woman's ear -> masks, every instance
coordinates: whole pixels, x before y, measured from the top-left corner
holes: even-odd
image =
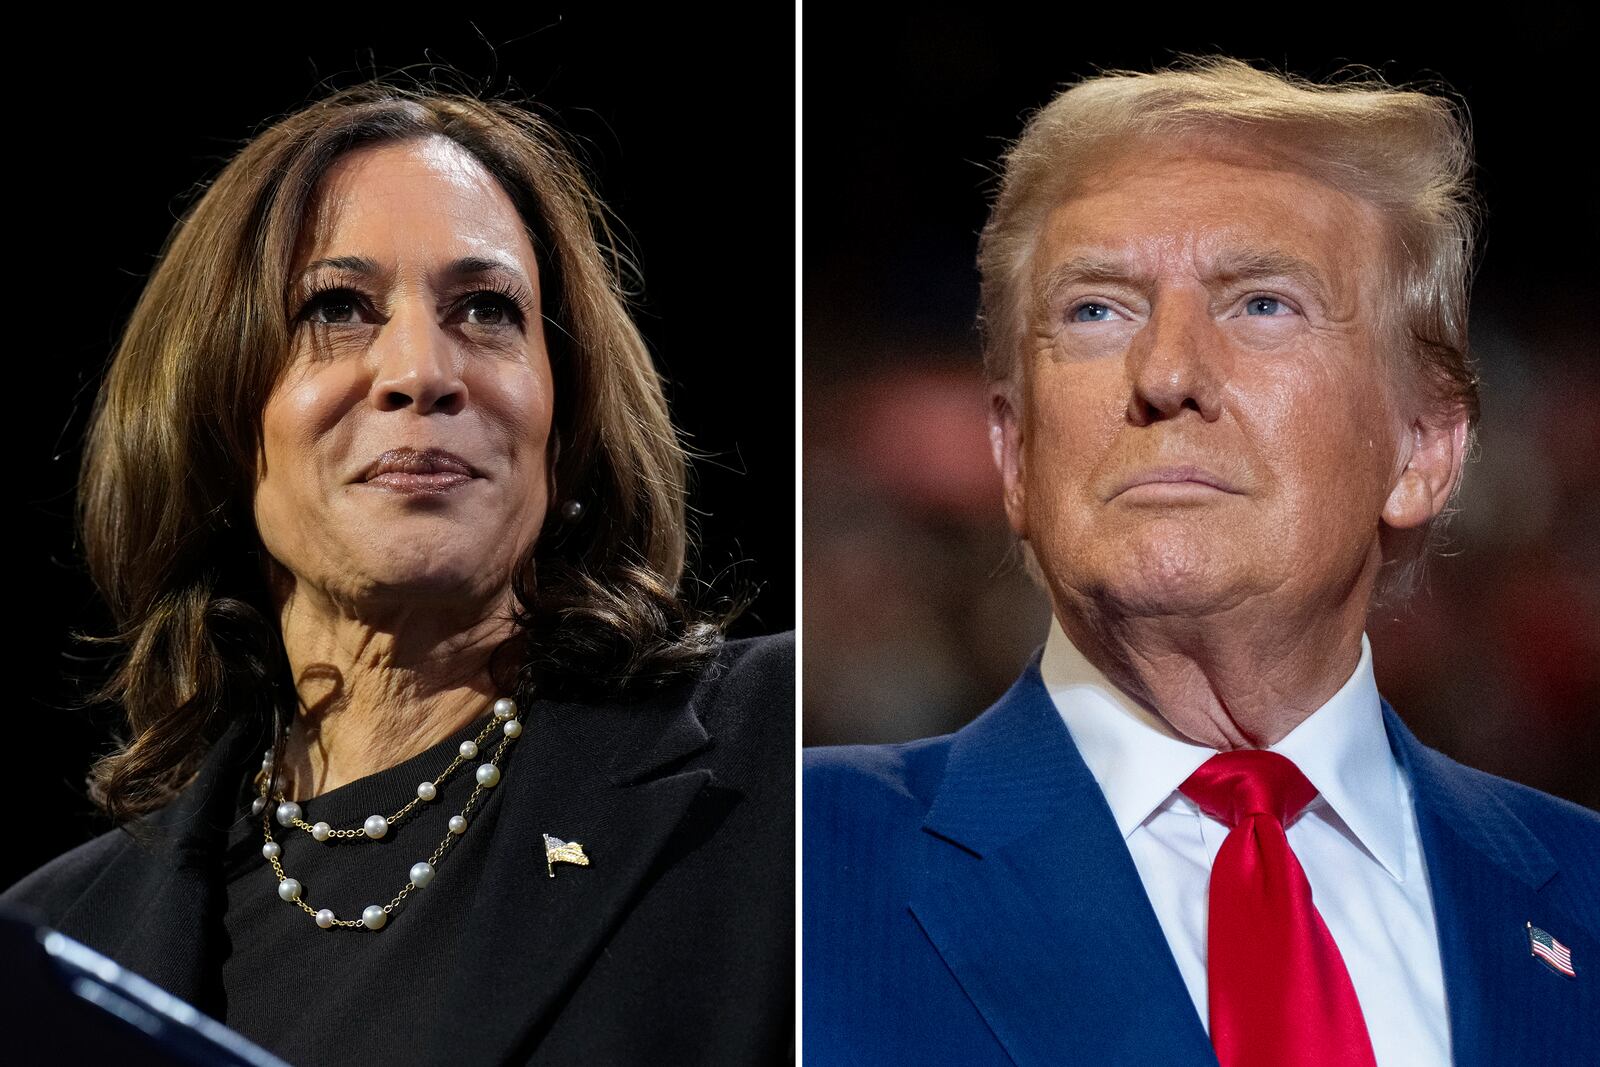
[[[1420,418],[1412,423],[1402,444],[1403,463],[1381,513],[1384,522],[1394,529],[1413,529],[1423,526],[1442,512],[1461,479],[1468,436],[1469,420],[1466,410],[1458,410],[1445,419]]]
[[[559,459],[561,448],[561,441],[558,429],[553,420],[552,421],[546,452],[547,478],[547,508],[559,500],[559,485],[557,476],[559,468]]]

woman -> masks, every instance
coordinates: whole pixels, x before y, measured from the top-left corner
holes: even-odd
[[[541,118],[508,103],[373,83],[337,94],[277,123],[239,152],[174,232],[121,340],[93,414],[82,474],[79,517],[90,570],[114,613],[127,654],[102,695],[126,708],[132,739],[93,769],[90,794],[121,825],[27,877],[2,898],[147,977],[292,1063],[571,1062],[763,1062],[786,1054],[792,1029],[792,641],[722,641],[721,621],[696,614],[678,593],[686,553],[685,466],[649,356],[623,304],[603,212],[559,138]]]

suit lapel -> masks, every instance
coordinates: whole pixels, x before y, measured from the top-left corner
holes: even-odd
[[[1019,1064],[1216,1064],[1216,1058],[1111,812],[1040,680],[1036,660],[996,705],[955,736],[942,783],[924,824],[928,860],[909,905],[915,918],[1013,1061]]]
[[[266,731],[247,717],[236,717],[214,744],[192,782],[167,805],[131,829],[134,840],[109,863],[103,873],[60,918],[63,929],[103,930],[103,917],[128,914],[130,900],[139,909],[123,928],[94,938],[94,946],[123,965],[212,1016],[220,1017],[225,1008],[219,983],[213,979],[220,959],[223,933],[220,859],[233,813],[239,770],[266,747]]]
[[[455,929],[438,931],[440,947],[434,980],[451,1017],[472,1029],[439,1028],[419,1055],[420,1062],[451,1062],[463,1055],[496,1063],[539,1040],[627,910],[678,847],[686,848],[738,794],[718,785],[709,769],[672,771],[712,742],[681,690],[652,701],[595,705],[534,701],[524,715],[525,733],[499,787],[502,796],[478,818],[495,838],[473,907]],[[128,968],[217,1018],[224,1009],[217,975],[223,932],[220,864],[241,769],[258,760],[266,735],[240,720],[213,747],[195,780],[149,821],[150,836],[122,851],[63,917],[63,928],[100,929],[95,914],[127,914],[129,900],[138,900],[141,911],[123,930],[95,939],[95,945]],[[556,865],[554,879],[547,872],[544,832],[583,845],[592,866]],[[488,985],[449,980],[451,974],[486,967],[501,977]]]
[[[1559,866],[1537,836],[1473,773],[1421,744],[1384,700],[1383,711],[1391,746],[1410,780],[1432,896],[1446,988],[1453,1060],[1457,1066],[1569,1061],[1585,1041],[1593,1042],[1600,1009],[1593,973],[1567,979],[1542,963],[1530,952],[1527,922],[1547,930],[1572,948],[1576,961],[1600,960],[1600,948],[1581,921],[1564,907],[1554,889]]]
[[[925,820],[929,857],[910,910],[1015,1063],[1215,1063],[1214,1055],[1108,806],[1037,677],[1035,664],[1003,699],[954,739],[943,783]],[[1383,711],[1390,744],[1410,779],[1435,912],[1448,1005],[1453,1061],[1460,1067],[1518,1062],[1562,1062],[1593,1053],[1600,996],[1585,961],[1600,961],[1600,942],[1561,892],[1558,865],[1544,844],[1478,776],[1420,744],[1385,701]],[[1527,922],[1553,933],[1571,949],[1580,971],[1576,979],[1557,974],[1529,952]],[[1151,1013],[1150,1004],[1183,1004],[1182,1012]]]
[[[706,769],[671,771],[711,742],[690,705],[661,701],[643,705],[590,706],[542,701],[531,707],[518,764],[508,771],[492,829],[496,844],[480,877],[481,895],[445,944],[439,971],[490,968],[504,978],[493,983],[441,983],[441,997],[449,1003],[448,1017],[471,1020],[473,1058],[495,1063],[526,1052],[543,1037],[618,923],[678,847],[690,847],[698,811],[708,816],[732,798]],[[590,866],[556,864],[552,879],[546,861],[545,833],[582,845]],[[460,1035],[439,1031],[419,1057],[424,1062],[449,1062],[462,1052]]]

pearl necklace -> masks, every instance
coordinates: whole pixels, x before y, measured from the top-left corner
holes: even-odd
[[[462,742],[455,757],[437,776],[416,786],[416,796],[391,816],[370,815],[359,828],[333,828],[327,822],[305,823],[300,805],[286,799],[278,788],[270,791],[277,805],[271,817],[266,814],[269,803],[269,774],[274,750],[267,749],[261,771],[255,777],[258,794],[251,807],[252,816],[261,816],[265,841],[261,851],[278,878],[277,892],[282,900],[296,904],[323,929],[342,927],[378,930],[384,927],[390,915],[412,890],[426,887],[434,877],[436,866],[455,839],[466,832],[469,816],[484,790],[495,787],[501,776],[499,765],[508,747],[523,731],[514,700],[503,697],[494,702],[490,720],[474,740]],[[504,735],[489,760],[476,767],[476,786],[460,813],[451,817],[447,834],[427,860],[417,862],[410,869],[408,882],[387,905],[367,905],[360,919],[339,919],[331,909],[314,909],[303,898],[304,887],[298,880],[288,876],[281,865],[282,845],[273,838],[271,824],[273,816],[284,828],[299,829],[320,843],[333,839],[378,840],[423,803],[434,801],[441,786],[457,769],[478,756],[480,748],[497,729]]]

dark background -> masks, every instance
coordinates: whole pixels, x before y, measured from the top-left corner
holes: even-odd
[[[1600,801],[1600,391],[1596,265],[1600,220],[1588,143],[1593,125],[1592,24],[1572,7],[1546,6],[1470,28],[1462,20],[1341,4],[1301,10],[1209,8],[1188,21],[1147,5],[1016,16],[992,4],[963,13],[846,20],[807,4],[804,45],[803,256],[804,733],[807,744],[906,740],[959,728],[1005,690],[1048,630],[1047,602],[1017,565],[988,448],[977,335],[976,237],[987,215],[996,162],[1032,110],[1095,69],[1153,69],[1185,53],[1221,52],[1320,80],[1353,63],[1375,68],[1391,82],[1447,82],[1470,108],[1487,217],[1472,310],[1472,343],[1484,381],[1480,457],[1468,467],[1447,557],[1434,561],[1429,588],[1407,607],[1375,615],[1368,623],[1379,687],[1420,737],[1462,761],[1599,808]]]
[[[21,530],[10,668],[24,683],[12,706],[8,753],[28,815],[0,865],[0,887],[109,825],[92,818],[82,781],[93,756],[109,748],[115,709],[72,710],[75,699],[104,669],[75,660],[69,630],[108,633],[108,622],[81,567],[70,524],[84,422],[102,371],[170,228],[182,210],[254,130],[333,89],[405,67],[424,78],[431,63],[448,64],[491,93],[512,85],[549,108],[587,156],[601,195],[622,221],[645,284],[638,320],[667,380],[674,417],[691,448],[711,455],[695,464],[704,578],[738,564],[731,578],[760,588],[735,637],[794,626],[794,39],[790,13],[733,27],[702,19],[641,15],[587,5],[595,14],[530,4],[518,18],[382,17],[367,29],[332,12],[309,18],[278,11],[243,35],[213,20],[97,26],[90,42],[69,26],[28,73],[13,69],[8,158],[19,195],[10,214],[11,257],[43,272],[12,291],[14,320],[24,323],[24,341],[12,358],[28,366],[19,506],[11,514]]]

